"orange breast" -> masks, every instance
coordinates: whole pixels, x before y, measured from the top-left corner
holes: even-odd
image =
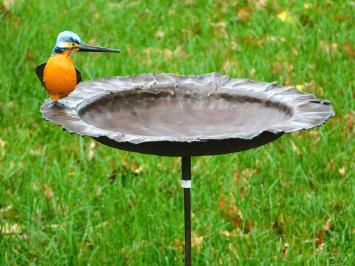
[[[61,54],[56,54],[50,57],[44,69],[43,78],[46,88],[49,93],[51,98],[56,101],[60,98],[68,95],[72,91],[73,91],[77,83],[76,71],[73,63],[70,57],[70,54],[66,53],[59,53]]]

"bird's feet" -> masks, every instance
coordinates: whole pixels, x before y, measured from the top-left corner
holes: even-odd
[[[59,102],[60,101],[52,101],[50,105],[50,108],[62,109],[66,107],[65,106],[64,104]]]

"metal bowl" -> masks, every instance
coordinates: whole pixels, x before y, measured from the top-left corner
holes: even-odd
[[[60,108],[46,100],[41,109],[44,118],[62,126],[70,132],[89,136],[106,145],[125,150],[158,155],[173,156],[187,156],[221,154],[235,152],[257,147],[279,138],[282,134],[310,128],[321,125],[334,114],[329,101],[317,99],[313,95],[302,93],[293,88],[280,86],[275,83],[256,82],[251,80],[235,79],[215,73],[200,75],[144,74],[140,75],[108,78],[79,83],[74,92],[60,101]]]

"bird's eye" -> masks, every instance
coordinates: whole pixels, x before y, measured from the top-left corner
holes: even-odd
[[[72,43],[72,47],[73,46],[76,44]]]

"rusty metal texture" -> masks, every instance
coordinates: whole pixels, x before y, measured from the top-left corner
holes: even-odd
[[[216,73],[199,75],[151,74],[106,78],[79,83],[74,91],[67,97],[60,100],[61,107],[56,107],[49,99],[41,106],[41,113],[45,119],[60,125],[70,132],[92,137],[106,145],[126,150],[152,154],[172,156],[186,156],[230,153],[260,146],[276,139],[283,134],[312,128],[320,125],[335,114],[328,100],[317,99],[314,95],[303,93],[293,88],[281,86],[276,83],[268,83],[242,79],[235,79]]]

